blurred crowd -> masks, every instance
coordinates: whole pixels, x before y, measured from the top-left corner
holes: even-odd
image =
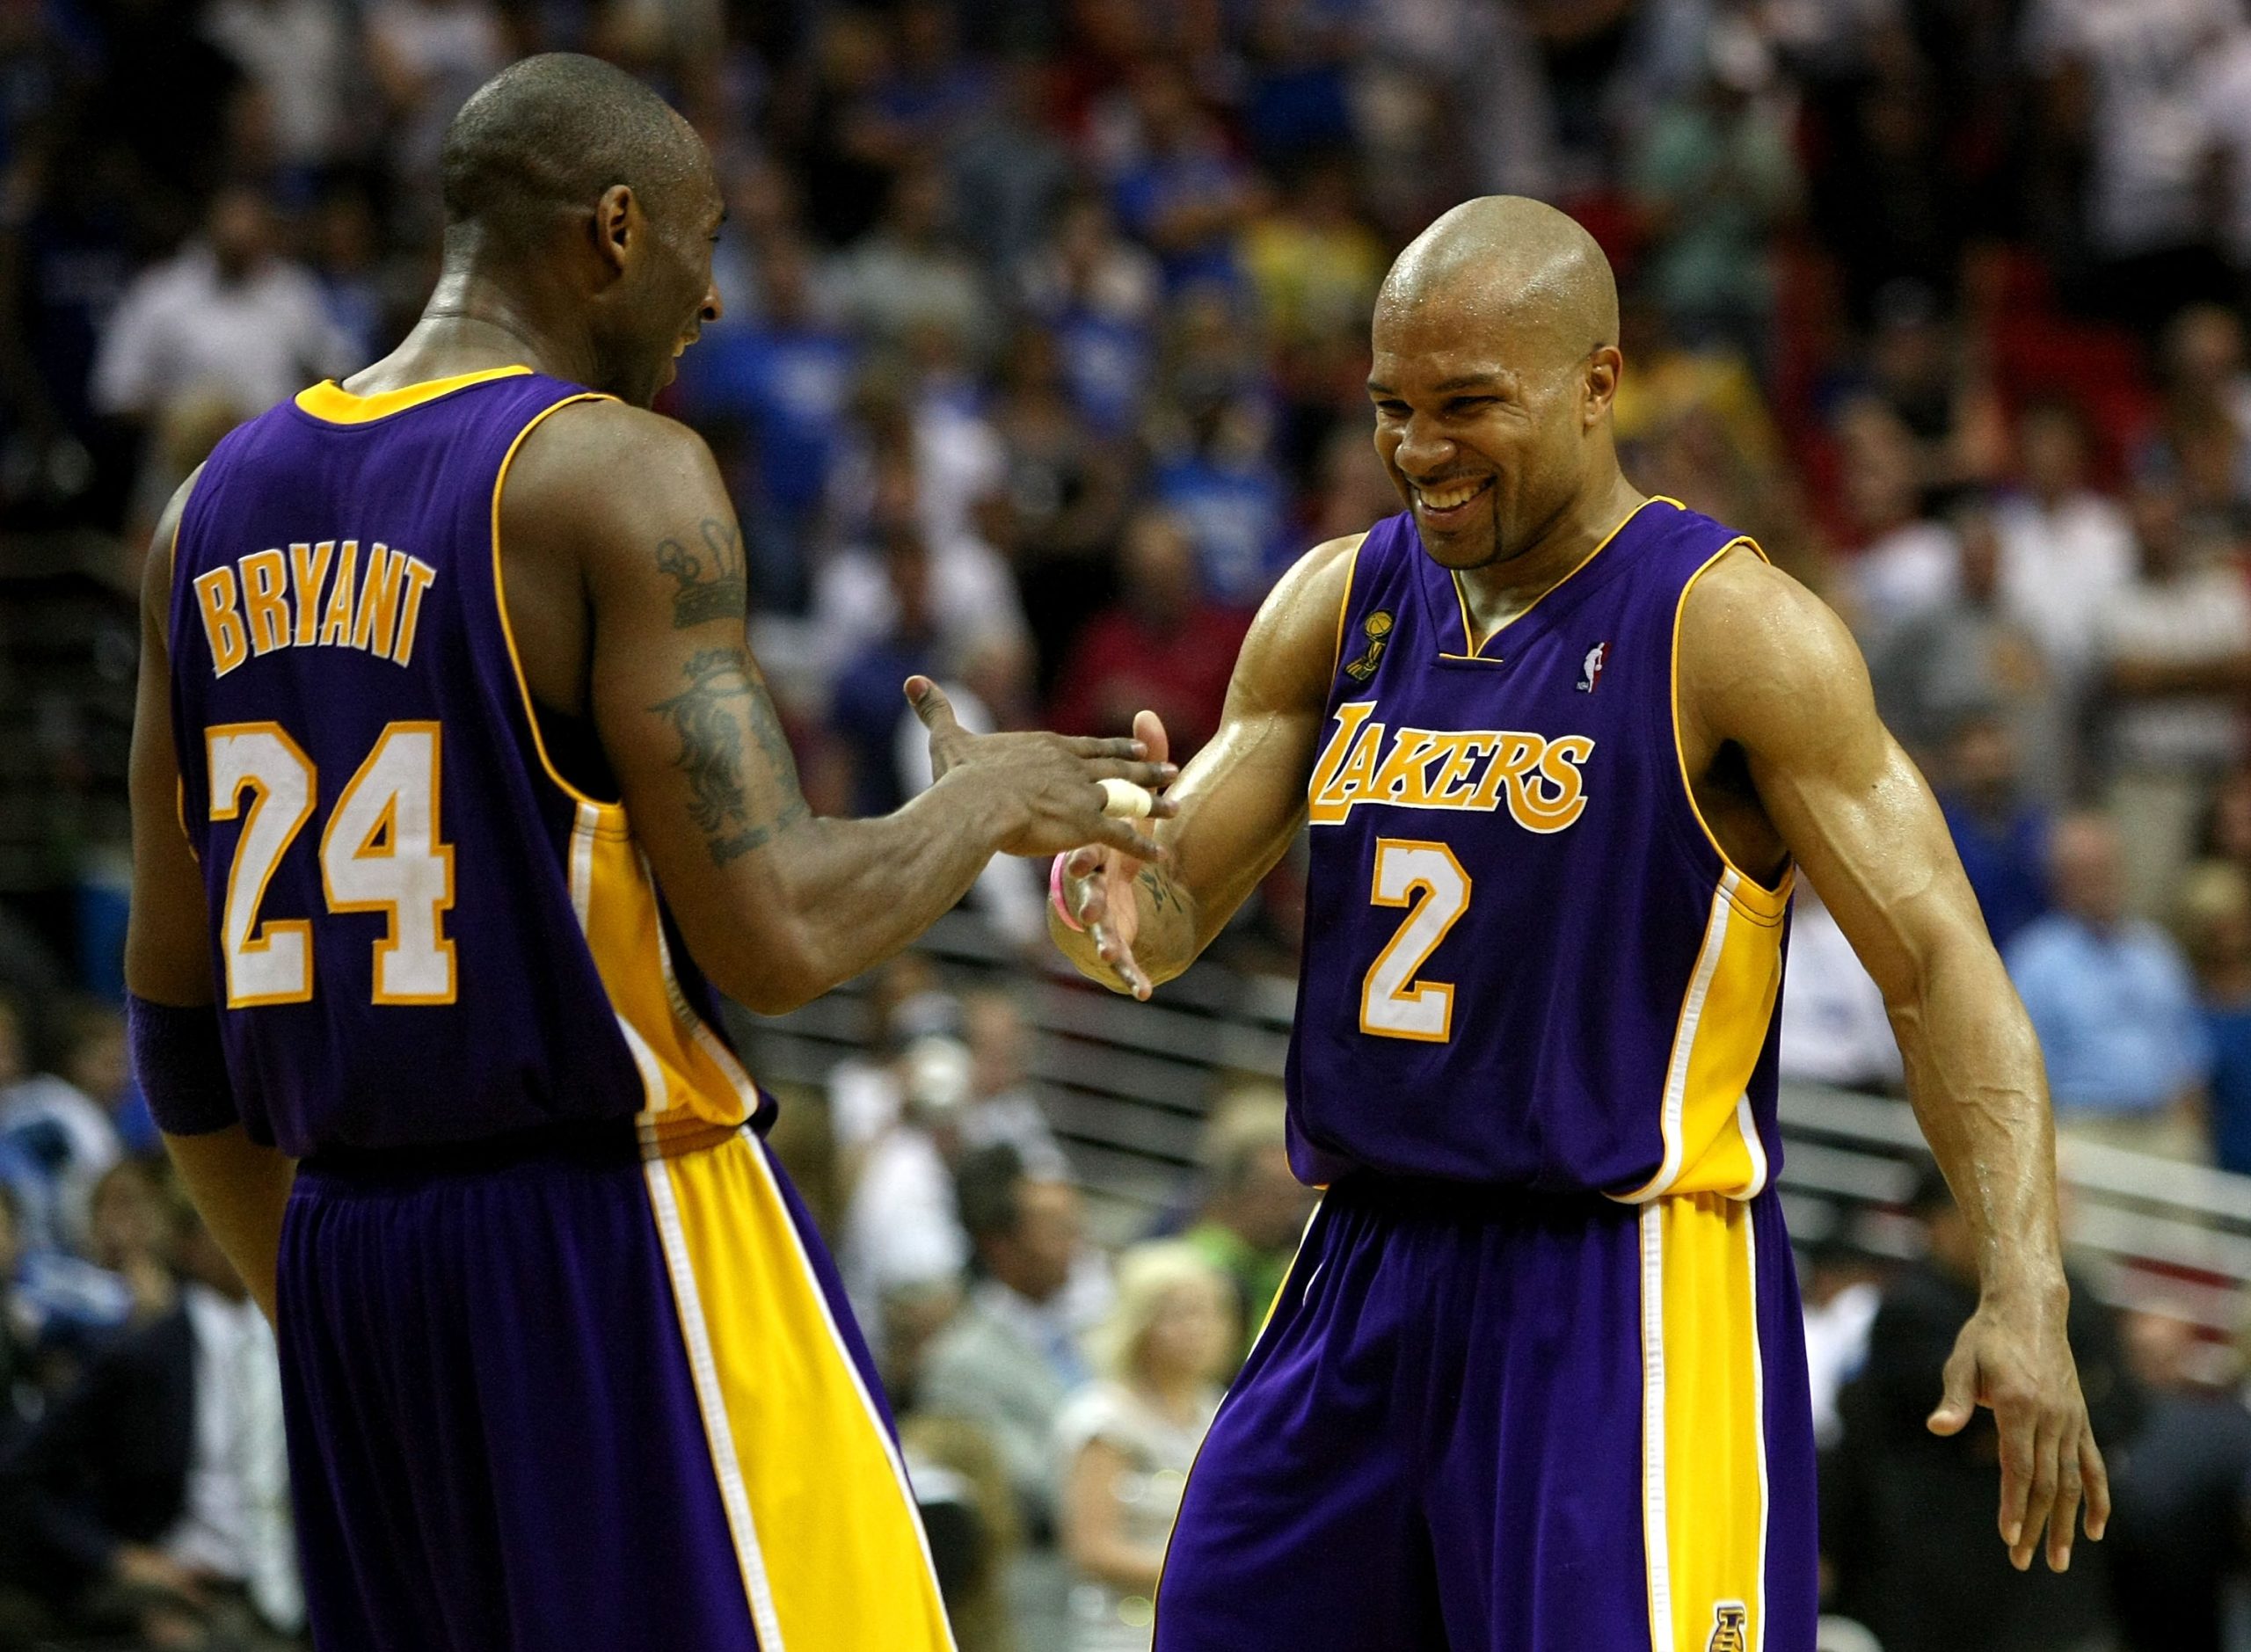
[[[724,305],[662,404],[709,439],[737,502],[754,631],[818,809],[880,811],[926,782],[927,757],[897,685],[916,670],[946,680],[966,723],[1111,732],[1154,706],[1184,756],[1211,735],[1247,616],[1292,556],[1397,508],[1367,438],[1366,319],[1390,254],[1453,201],[1496,190],[1552,199],[1592,229],[1620,272],[1627,370],[1616,411],[1629,477],[1738,526],[1838,608],[1864,647],[1880,709],[1936,786],[1974,890],[2038,1029],[2066,1136],[2251,1173],[2251,18],[2242,0],[0,0],[0,538],[53,530],[119,547],[106,572],[127,592],[163,499],[234,423],[383,353],[411,324],[437,266],[436,156],[448,118],[477,84],[526,50],[594,50],[664,87],[710,144],[731,209],[715,259]],[[904,972],[879,986],[880,1025],[802,1112],[798,1148],[892,1386],[965,1646],[1145,1646],[1149,1587],[1186,1463],[1304,1218],[1265,1089],[1185,1098],[1209,1117],[1201,1175],[1148,1234],[1116,1256],[1082,1238],[1070,1161],[1026,1082],[1023,1007]],[[157,1645],[251,1644],[294,1627],[265,1387],[232,1380],[223,1416],[207,1372],[256,1363],[261,1334],[159,1169],[121,1066],[113,1012],[16,963],[55,928],[51,906],[0,930],[0,982],[25,995],[0,1075],[9,1411],[0,1509],[39,1541],[0,1543],[0,1636],[120,1622]],[[1810,1258],[1809,1304],[1833,1466],[1825,1536],[1838,1602],[1889,1648],[2219,1647],[2219,1590],[2241,1561],[2251,1426],[2167,1311],[2112,1321],[2083,1291],[2087,1360],[2134,1502],[2065,1581],[2014,1578],[1989,1531],[1990,1433],[1940,1442],[1920,1430],[1949,1336],[1971,1299],[1958,1219],[1927,1197],[1928,1259],[1882,1278],[1849,1248]],[[1880,998],[1810,890],[1800,889],[1786,1002],[1784,1065],[1793,1077],[1896,1092],[1902,1077]],[[1220,944],[1232,964],[1291,972],[1301,872],[1286,859]],[[1038,945],[1041,890],[1005,863],[972,897],[1002,935]],[[64,981],[114,978],[51,932]]]

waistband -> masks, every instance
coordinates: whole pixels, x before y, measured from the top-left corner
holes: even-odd
[[[1569,1216],[1582,1220],[1597,1214],[1612,1219],[1634,1219],[1642,1207],[1590,1189],[1552,1189],[1356,1171],[1329,1185],[1325,1200],[1341,1208],[1363,1210],[1388,1219],[1461,1222],[1517,1222]]]
[[[590,1168],[623,1168],[655,1159],[674,1159],[711,1149],[743,1132],[746,1127],[693,1119],[649,1124],[630,1117],[567,1121],[467,1141],[408,1145],[384,1148],[330,1147],[301,1160],[298,1174],[352,1182],[485,1174],[537,1163]]]

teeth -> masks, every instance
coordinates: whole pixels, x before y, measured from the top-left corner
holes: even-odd
[[[1438,511],[1450,510],[1465,503],[1482,491],[1486,482],[1480,480],[1459,483],[1438,489],[1417,489],[1417,493],[1421,503],[1428,509]]]

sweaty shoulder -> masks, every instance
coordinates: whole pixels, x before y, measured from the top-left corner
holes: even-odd
[[[1233,690],[1268,707],[1323,706],[1335,672],[1342,614],[1349,595],[1354,566],[1366,533],[1327,540],[1307,551],[1284,575],[1263,603],[1242,651]]]
[[[1679,713],[1684,746],[1709,747],[1728,740],[1758,752],[1781,744],[1842,734],[1875,714],[1866,668],[1856,643],[1832,609],[1801,583],[1742,544],[1728,551],[1692,585],[1682,603],[1678,650]]]
[[[528,533],[541,542],[597,549],[607,543],[640,544],[662,536],[679,519],[683,505],[725,503],[724,485],[704,440],[684,425],[654,412],[606,398],[566,404],[545,418],[525,437],[509,468],[501,500],[505,530]]]
[[[499,519],[504,599],[524,677],[542,707],[574,715],[584,713],[596,628],[623,636],[650,611],[675,614],[674,599],[690,589],[710,597],[712,616],[741,618],[742,576],[739,533],[719,471],[702,438],[674,420],[609,399],[565,404],[526,435],[503,480]]]

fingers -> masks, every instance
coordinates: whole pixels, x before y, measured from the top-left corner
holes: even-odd
[[[2018,1545],[2031,1485],[2036,1442],[2031,1421],[2013,1407],[2006,1414],[1997,1408],[1996,1420],[2000,1429],[1999,1459],[2002,1475],[1998,1524],[2002,1540],[2014,1553]]]
[[[1134,761],[1147,759],[1152,756],[1145,744],[1138,739],[1121,738],[1070,737],[1066,743],[1073,754],[1084,758]]]
[[[1104,813],[1113,818],[1133,819],[1146,819],[1150,815],[1154,801],[1152,794],[1146,789],[1132,782],[1114,777],[1105,777],[1096,782],[1104,797]]]
[[[2023,1516],[2010,1542],[2012,1563],[2020,1570],[2028,1570],[2040,1550],[2043,1535],[2054,1508],[2059,1488],[2059,1459],[2064,1430],[2059,1419],[2035,1409],[2033,1464]]]
[[[1173,765],[1146,761],[1096,759],[1089,761],[1089,768],[1094,779],[1122,779],[1153,792],[1159,790],[1177,778],[1178,771]]]
[[[2047,1561],[2051,1573],[2068,1571],[2083,1494],[2083,1478],[2080,1441],[2087,1429],[2083,1418],[2068,1421],[2060,1436],[2058,1455],[2058,1484],[2047,1530]]]
[[[1169,860],[1167,853],[1155,841],[1134,827],[1134,823],[1096,814],[1096,828],[1088,833],[1091,841],[1118,849],[1140,860],[1164,862]]]
[[[1169,759],[1169,736],[1161,719],[1154,710],[1144,710],[1136,714],[1133,724],[1134,736],[1146,748],[1151,761],[1163,762]]]
[[[1944,1367],[1942,1395],[1940,1403],[1927,1420],[1927,1426],[1932,1433],[1949,1437],[1958,1432],[1967,1424],[1976,1407],[1976,1364],[1974,1357],[1958,1344]]]
[[[2112,1509],[2106,1463],[2090,1426],[2083,1426],[2079,1441],[2079,1459],[2086,1500],[2085,1530],[2091,1541],[2102,1539]]]
[[[1127,944],[1110,921],[1109,893],[1106,880],[1094,876],[1102,865],[1102,851],[1089,846],[1073,852],[1065,861],[1066,879],[1089,879],[1082,888],[1067,884],[1066,898],[1075,906],[1075,913],[1096,945],[1098,957],[1108,965],[1138,1001],[1147,1001],[1155,989]]]
[[[961,731],[949,699],[943,689],[931,679],[917,674],[907,678],[903,686],[904,692],[916,715],[934,736]]]
[[[1153,987],[1133,957],[1131,950],[1107,922],[1089,922],[1089,932],[1096,942],[1098,955],[1113,971],[1138,1001],[1145,1001],[1151,996]]]
[[[1100,811],[1113,818],[1166,819],[1177,816],[1178,804],[1132,778],[1105,776],[1095,782],[1100,800],[1097,805]]]

